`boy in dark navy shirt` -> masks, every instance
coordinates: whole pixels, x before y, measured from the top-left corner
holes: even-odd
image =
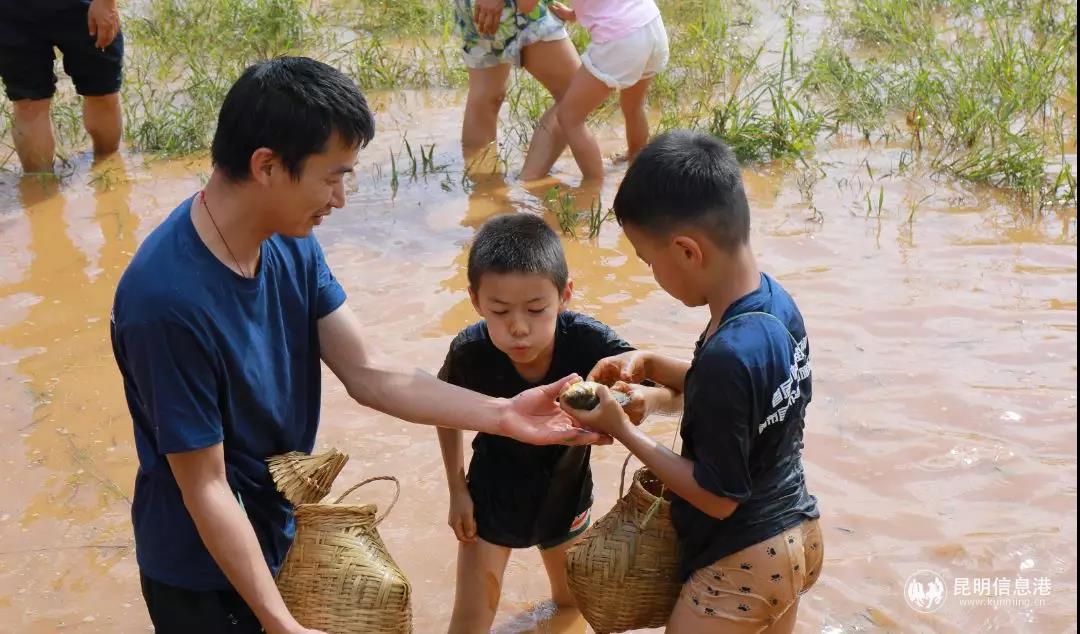
[[[526,214],[507,214],[490,219],[479,231],[469,252],[468,273],[472,303],[484,320],[462,330],[453,341],[438,377],[448,382],[490,396],[510,398],[553,377],[587,373],[600,359],[634,350],[610,328],[587,316],[564,310],[573,290],[559,237],[541,218]],[[450,489],[449,522],[460,542],[455,604],[449,632],[488,632],[495,615],[499,588],[511,549],[538,546],[550,580],[553,600],[559,606],[573,605],[566,578],[566,550],[588,526],[592,495],[589,447],[539,447],[480,432],[473,441],[473,458],[465,476],[461,430],[438,430]],[[637,423],[650,412],[670,408],[674,393],[666,388],[617,385],[632,396],[626,414]],[[479,589],[489,587],[495,579],[494,597]]]
[[[807,490],[801,457],[805,409],[811,398],[809,347],[802,316],[790,295],[771,277],[759,271],[749,244],[749,209],[736,159],[729,148],[711,136],[675,130],[661,136],[643,150],[628,171],[615,200],[614,211],[627,236],[664,290],[688,306],[709,306],[711,318],[689,363],[642,352],[629,352],[597,364],[590,377],[601,382],[650,380],[684,391],[685,410],[681,426],[682,454],[676,455],[635,428],[604,389],[600,405],[590,412],[572,411],[583,426],[607,432],[640,458],[674,494],[671,511],[679,542],[683,590],[668,623],[668,633],[792,632],[795,623],[799,596],[815,584],[824,556],[816,500]]]

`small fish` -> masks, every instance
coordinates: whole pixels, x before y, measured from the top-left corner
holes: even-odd
[[[588,381],[582,381],[566,387],[559,396],[560,401],[570,407],[582,410],[591,410],[599,404],[599,397],[596,391],[601,384]],[[621,407],[625,407],[630,401],[629,395],[619,391],[609,390],[613,398]]]

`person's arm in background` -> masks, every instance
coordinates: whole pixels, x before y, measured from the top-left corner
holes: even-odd
[[[560,19],[566,22],[575,22],[577,18],[575,10],[561,2],[556,1],[551,3],[549,6],[550,11]]]
[[[517,6],[517,10],[519,13],[526,14],[531,13],[539,3],[539,0],[517,0],[516,4]]]
[[[497,31],[502,19],[502,13],[504,6],[503,0],[474,0],[473,6],[474,6],[473,16],[474,24],[478,33],[482,35],[493,36]]]
[[[120,16],[116,0],[92,0],[88,8],[87,17],[89,35],[95,39],[95,48],[102,49],[108,47],[115,39],[120,31]]]
[[[193,520],[203,543],[228,580],[255,614],[267,634],[321,634],[316,630],[305,628],[293,618],[283,600],[264,558],[252,525],[232,492],[226,479],[223,444],[219,443],[202,449],[167,455],[168,462],[182,494],[184,504]]]

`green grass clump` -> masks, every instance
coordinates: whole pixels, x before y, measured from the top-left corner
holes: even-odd
[[[418,0],[332,0],[323,12],[334,24],[351,29],[359,33],[375,35],[387,38],[416,37],[425,37],[444,34],[449,35],[453,22],[453,9],[451,1],[430,2]]]
[[[889,84],[891,78],[885,70],[875,63],[857,63],[836,44],[828,44],[816,50],[806,69],[805,88],[815,94],[819,102],[830,106],[829,118],[837,126],[854,126],[863,138],[869,140],[874,133],[886,125],[889,112],[896,105]]]
[[[603,224],[614,217],[612,210],[604,207],[603,202],[600,196],[592,196],[589,200],[589,205],[587,209],[580,209],[573,193],[567,191],[556,185],[547,191],[544,198],[544,204],[548,211],[553,214],[563,234],[570,237],[578,237],[578,229],[582,223],[586,226],[588,239],[594,239],[599,236]]]
[[[1063,105],[1061,96],[1075,93],[1076,40],[1075,35],[1076,3],[1050,3],[1037,0],[965,0],[931,2],[922,0],[856,0],[835,16],[843,31],[865,44],[873,45],[882,62],[851,63],[848,71],[837,53],[819,54],[819,63],[811,76],[822,93],[834,99],[842,112],[878,115],[892,109],[904,114],[914,149],[928,153],[933,168],[967,180],[1020,191],[1040,202],[1053,195],[1055,176],[1048,166],[1061,162],[1070,142],[1060,133],[1062,119],[1075,114],[1075,98]],[[879,99],[867,86],[885,86],[884,99]]]
[[[226,92],[245,67],[256,61],[284,54],[300,54],[317,49],[322,37],[322,25],[301,0],[151,0],[141,15],[125,22],[128,40],[134,44],[129,47],[123,96],[127,141],[138,150],[165,155],[180,155],[204,150],[208,145],[214,129],[217,113]]]

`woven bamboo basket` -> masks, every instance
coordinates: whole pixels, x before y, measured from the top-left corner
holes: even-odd
[[[270,474],[277,488],[294,507],[302,504],[319,502],[329,493],[332,483],[348,460],[348,456],[334,448],[323,454],[311,455],[301,452],[290,452],[267,459]]]
[[[329,634],[411,634],[411,586],[387,550],[376,528],[391,511],[400,493],[400,485],[395,477],[383,476],[366,480],[350,488],[333,503],[303,504],[295,509],[297,527],[296,536],[278,576],[277,585],[287,606],[295,618],[306,627],[323,630]],[[344,497],[367,483],[381,480],[392,481],[396,487],[393,499],[384,514],[378,516],[376,505],[341,504]]]
[[[670,518],[670,502],[663,497],[663,485],[647,468],[641,468],[634,474],[629,492],[623,495],[628,457],[623,466],[619,499],[614,507],[591,528],[580,542],[568,550],[567,565],[569,586],[585,619],[598,634],[605,634],[645,628],[661,627],[666,624],[681,589],[677,574],[678,556],[675,529]]]

